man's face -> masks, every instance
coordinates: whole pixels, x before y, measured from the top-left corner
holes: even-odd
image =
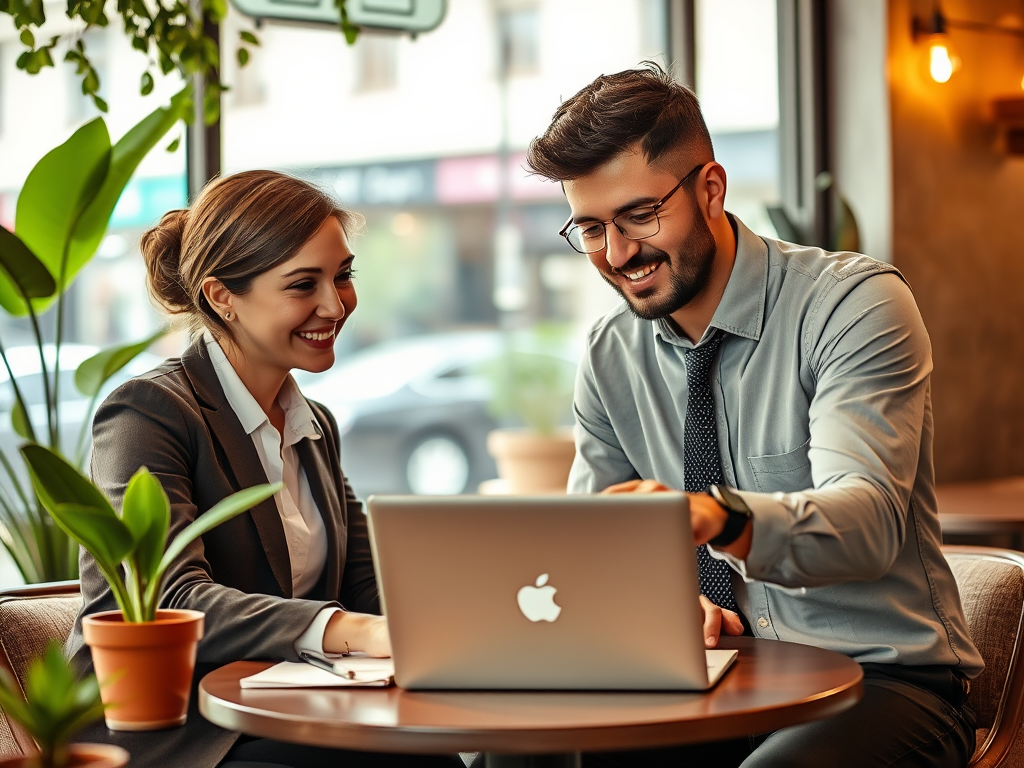
[[[601,250],[588,255],[605,280],[617,290],[638,317],[649,320],[665,317],[686,305],[708,285],[716,252],[716,243],[693,195],[694,181],[688,181],[657,211],[661,229],[656,235],[642,240],[629,240],[611,223],[607,224],[607,245]],[[563,183],[575,223],[607,221],[630,209],[655,203],[663,198],[680,180],[669,171],[649,165],[640,152],[625,152],[586,176]]]

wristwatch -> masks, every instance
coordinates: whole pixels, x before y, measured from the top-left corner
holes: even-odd
[[[708,487],[707,492],[726,512],[728,516],[724,527],[720,534],[713,538],[708,543],[716,547],[726,546],[737,540],[743,532],[747,524],[752,518],[752,512],[744,501],[735,490],[724,485],[713,484]]]

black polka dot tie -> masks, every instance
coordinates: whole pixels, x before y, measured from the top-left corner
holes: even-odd
[[[710,377],[711,367],[722,338],[722,332],[716,332],[709,340],[685,354],[688,390],[684,435],[684,489],[689,492],[698,493],[705,491],[710,484],[723,482]],[[705,544],[697,548],[698,569],[701,592],[715,604],[738,613],[731,583],[731,569],[726,563],[710,556]]]

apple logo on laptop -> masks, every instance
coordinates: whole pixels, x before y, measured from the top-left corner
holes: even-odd
[[[555,587],[546,584],[548,580],[548,573],[540,575],[536,580],[536,586],[524,586],[517,592],[517,599],[519,607],[524,616],[532,622],[546,621],[552,622],[560,615],[561,607],[554,602],[554,596],[557,591]]]

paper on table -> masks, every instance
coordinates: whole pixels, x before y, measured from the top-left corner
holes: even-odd
[[[392,659],[352,656],[334,660],[336,667],[342,667],[349,675],[344,676],[324,670],[306,663],[283,662],[239,681],[242,689],[257,688],[336,687],[383,687],[393,684],[394,666]]]

